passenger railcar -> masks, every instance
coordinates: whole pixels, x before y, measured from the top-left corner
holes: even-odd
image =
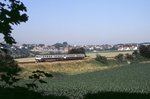
[[[38,62],[51,61],[64,60],[73,60],[78,59],[82,59],[86,56],[83,54],[63,54],[61,55],[36,55],[35,60]]]

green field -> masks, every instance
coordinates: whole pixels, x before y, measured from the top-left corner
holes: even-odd
[[[47,94],[52,94],[56,95],[61,96],[61,95],[66,96],[72,99],[78,99],[82,98],[84,94],[90,93],[105,92],[118,92],[137,93],[150,93],[150,64],[148,63],[138,63],[140,64],[135,64],[127,65],[110,69],[102,70],[93,72],[89,72],[75,75],[68,75],[60,73],[58,73],[54,74],[54,78],[48,78],[44,79],[49,83],[43,85],[39,84],[39,91],[44,91],[46,95]],[[27,81],[23,81],[24,83]]]

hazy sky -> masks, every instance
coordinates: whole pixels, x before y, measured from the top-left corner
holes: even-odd
[[[59,42],[67,41],[70,44],[106,44],[104,43],[113,44],[118,43],[149,42],[150,40],[150,0],[21,0],[26,6],[28,10],[27,14],[29,15],[29,21],[18,26],[14,26],[13,36],[17,42],[22,43],[38,43],[53,44]]]

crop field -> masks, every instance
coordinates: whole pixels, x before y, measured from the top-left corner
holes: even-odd
[[[87,53],[85,54],[91,58],[95,58],[96,56],[96,54],[100,54],[101,56],[105,56],[109,58],[114,57],[119,54],[128,54],[126,53],[131,54],[134,52],[132,51],[100,51],[98,52],[93,52]]]
[[[107,92],[118,92],[137,93],[150,93],[150,64],[148,63],[140,63],[136,64],[132,64],[109,69],[105,69],[91,72],[82,73],[74,75],[67,75],[62,73],[56,74],[55,73],[53,78],[46,78],[45,81],[47,81],[47,84],[39,84],[39,88],[38,91],[44,91],[44,92],[46,95],[51,94],[59,96],[66,96],[72,99],[80,99],[84,97],[82,96],[88,93]]]

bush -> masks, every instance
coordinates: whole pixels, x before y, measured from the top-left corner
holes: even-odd
[[[115,59],[119,62],[123,62],[124,60],[124,55],[122,54],[117,54],[119,55],[115,56]]]
[[[148,58],[150,58],[150,45],[146,46],[147,45],[141,45],[139,48],[139,52],[141,56]]]
[[[125,60],[126,60],[128,64],[136,62],[135,61],[135,57],[132,55],[127,53],[125,56]]]
[[[136,49],[132,54],[134,56],[140,55],[139,54],[139,53]]]
[[[126,60],[130,61],[134,60],[134,59],[133,55],[129,54],[126,54],[125,57]]]
[[[108,62],[107,58],[104,56],[100,56],[102,55],[97,54],[95,60],[100,62],[104,64],[107,64]]]
[[[128,54],[122,55],[124,54],[119,54],[114,58],[120,63],[126,62],[125,63],[127,62],[129,64],[134,62],[135,60],[135,58],[133,54],[132,55],[127,53]]]

